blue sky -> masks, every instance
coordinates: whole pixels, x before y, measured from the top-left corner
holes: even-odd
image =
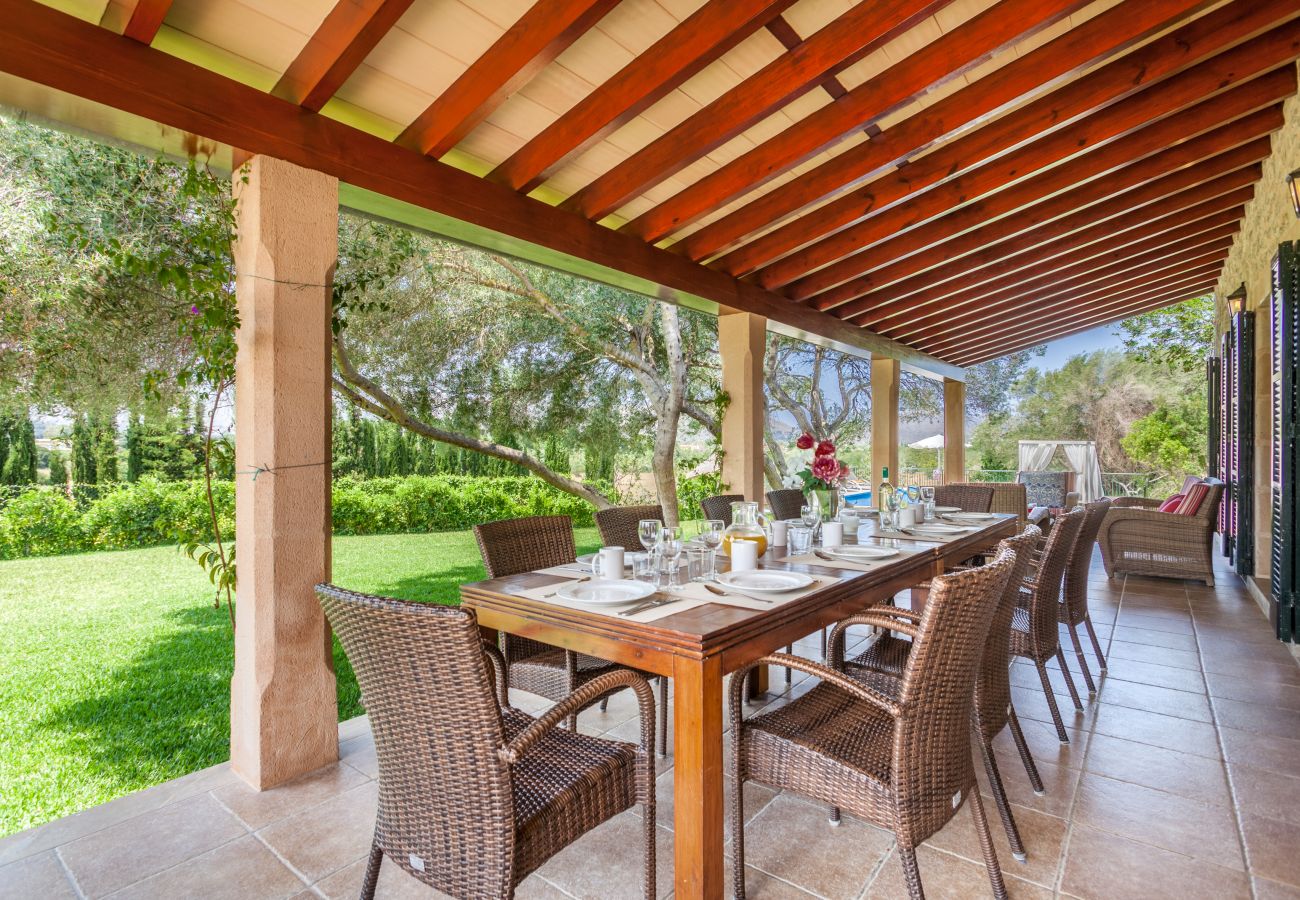
[[[1116,324],[1099,327],[1051,342],[1046,345],[1046,353],[1033,361],[1032,365],[1042,371],[1050,371],[1058,369],[1072,356],[1101,349],[1122,347],[1122,340],[1116,333]]]

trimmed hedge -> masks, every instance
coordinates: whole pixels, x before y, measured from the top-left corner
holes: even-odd
[[[146,476],[81,505],[69,499],[59,488],[33,487],[0,505],[0,559],[58,554],[97,549],[125,549],[177,542],[180,535],[211,537],[203,482],[162,482]],[[569,514],[577,527],[593,524],[593,506],[532,477],[408,476],[365,480],[339,478],[333,484],[333,525],[335,533],[352,535],[463,530],[481,522],[531,515]],[[228,481],[214,485],[223,534],[228,537],[234,534],[234,485]]]

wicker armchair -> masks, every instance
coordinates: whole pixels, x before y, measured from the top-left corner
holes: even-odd
[[[728,528],[732,523],[731,503],[743,501],[747,498],[742,494],[725,494],[708,497],[701,501],[701,509],[706,520],[721,520]]]
[[[992,619],[1016,560],[1004,549],[990,565],[937,578],[919,622],[904,621],[891,607],[877,607],[844,621],[846,625],[870,625],[907,634],[915,643],[894,696],[831,668],[778,653],[752,664],[792,665],[820,680],[811,690],[782,707],[746,720],[742,719],[744,668],[733,677],[728,694],[735,789],[730,793],[735,897],[744,898],[744,846],[743,781],[752,780],[805,795],[833,806],[832,821],[837,821],[840,807],[894,833],[911,897],[923,897],[914,848],[939,830],[954,816],[964,800],[969,802],[995,897],[1007,896],[975,779],[970,744],[973,687]]]
[[[1083,708],[1059,642],[1058,620],[1064,570],[1087,512],[1081,508],[1077,508],[1057,519],[1043,545],[1037,564],[1037,571],[1024,583],[1019,600],[1021,604],[1014,612],[1011,635],[1011,653],[1032,660],[1036,666],[1061,743],[1069,743],[1045,664],[1051,658],[1056,657],[1076,710]]]
[[[1075,488],[1077,473],[1070,471],[1019,471],[1017,475],[1017,482],[1025,485],[1028,493],[1028,506],[1043,506],[1053,509],[1071,510],[1080,503],[1080,494]]]
[[[1020,530],[1024,530],[1028,523],[1027,518],[1028,506],[1027,491],[1025,485],[1015,482],[969,482],[963,484],[993,489],[993,493],[991,503],[988,511],[998,513],[1014,514],[1018,516]]]
[[[766,498],[774,519],[781,520],[792,520],[801,518],[802,508],[807,503],[804,493],[797,489],[781,489],[766,492]]]
[[[586,683],[538,719],[505,705],[504,664],[495,648],[484,645],[472,610],[368,596],[324,584],[316,587],[321,604],[356,673],[374,737],[379,769],[379,800],[373,841],[361,892],[362,900],[372,899],[384,858],[421,882],[454,897],[512,898],[515,886],[548,859],[589,830],[639,802],[644,805],[643,882],[646,898],[655,898],[655,787],[652,743],[654,700],[646,680],[625,669],[611,670]],[[636,692],[641,716],[640,746],[556,729],[556,725],[573,711],[610,692],[629,688]]]
[[[1043,794],[1042,781],[1024,737],[1012,703],[1009,675],[1010,628],[1021,584],[1028,570],[1041,535],[1037,527],[1029,526],[1023,533],[1000,542],[999,552],[1004,548],[1015,553],[1015,562],[991,622],[974,690],[974,713],[972,728],[980,749],[992,792],[1014,856],[1023,861],[1026,856],[998,768],[991,742],[1008,725],[1035,793]],[[830,666],[895,698],[914,644],[887,631],[864,652],[847,663],[843,658],[846,625],[838,624],[832,632]],[[902,610],[890,610],[889,615],[915,624],[920,622],[920,614]]]
[[[956,483],[935,486],[935,506],[950,506],[971,512],[990,512],[994,491],[990,486],[968,483]]]
[[[577,555],[571,520],[568,516],[538,516],[500,521],[474,526],[474,532],[488,576],[496,578],[572,563]],[[502,633],[502,647],[509,686],[556,701],[570,695],[580,686],[616,668],[613,662],[559,648],[517,635]],[[667,704],[667,679],[640,671],[643,678],[659,678],[659,753],[666,756]],[[570,716],[570,729],[576,730],[577,713],[582,710],[574,708]],[[603,710],[607,696],[600,699]]]
[[[657,504],[608,508],[596,511],[595,520],[604,546],[621,546],[630,551],[642,549],[639,532],[639,521],[653,519],[662,522],[664,518],[662,505]]]
[[[1217,479],[1205,479],[1211,490],[1194,516],[1158,512],[1160,501],[1140,498],[1116,498],[1102,523],[1098,537],[1106,575],[1129,574],[1203,580],[1207,586],[1214,586],[1212,545],[1224,484]]]
[[[1096,696],[1096,686],[1088,665],[1077,629],[1081,623],[1088,631],[1101,673],[1107,672],[1107,664],[1091,619],[1088,603],[1088,579],[1095,542],[1102,523],[1111,507],[1111,502],[1107,497],[1084,505],[1085,516],[1066,564],[1062,599],[1059,608],[1059,621],[1068,627],[1079,665],[1090,696]]]

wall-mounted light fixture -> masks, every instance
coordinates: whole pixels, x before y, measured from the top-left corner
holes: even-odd
[[[1247,294],[1246,286],[1244,281],[1238,288],[1226,297],[1229,314],[1234,317],[1244,311]]]
[[[1286,179],[1287,188],[1296,216],[1300,219],[1300,169],[1288,175]]]

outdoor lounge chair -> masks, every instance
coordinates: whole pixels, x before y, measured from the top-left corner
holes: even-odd
[[[1107,576],[1126,574],[1201,580],[1208,586],[1214,586],[1212,543],[1224,486],[1218,479],[1205,479],[1209,491],[1194,515],[1158,511],[1161,500],[1141,498],[1116,498],[1102,523],[1098,537]]]
[[[374,835],[361,892],[362,900],[373,898],[384,858],[418,880],[456,898],[512,897],[516,885],[556,853],[593,828],[639,802],[644,806],[643,885],[647,900],[655,899],[655,769],[653,755],[654,699],[646,680],[628,669],[614,669],[584,683],[538,719],[507,705],[503,660],[496,649],[482,642],[475,614],[468,609],[364,595],[324,584],[315,586],[320,602],[356,673],[374,737],[378,766],[378,807]],[[629,688],[637,695],[641,726],[640,745],[589,736],[555,727],[569,715],[609,693]]]

